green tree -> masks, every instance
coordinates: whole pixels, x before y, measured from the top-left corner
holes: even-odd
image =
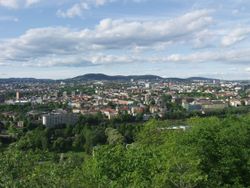
[[[109,128],[108,127],[105,131],[106,137],[107,135],[107,140],[110,145],[122,144],[124,141],[124,137],[121,135],[117,129]]]

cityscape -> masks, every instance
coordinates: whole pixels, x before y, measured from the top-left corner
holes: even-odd
[[[250,109],[250,84],[246,81],[225,81],[216,79],[200,78],[197,77],[185,79],[171,78],[164,78],[152,75],[120,77],[103,75],[104,74],[90,74],[66,80],[26,80],[18,79],[14,80],[2,79],[0,86],[0,101],[2,105],[19,106],[28,106],[31,110],[24,114],[26,117],[33,116],[34,123],[40,123],[47,127],[55,127],[64,124],[68,124],[72,125],[76,124],[80,115],[92,115],[100,113],[106,118],[110,120],[119,117],[119,115],[127,115],[132,118],[139,118],[143,121],[147,121],[151,118],[169,119],[181,119],[198,115],[202,116],[218,114],[224,114],[229,110],[234,110],[235,113],[246,112]],[[17,121],[20,114],[3,109],[1,115],[7,119],[13,116],[13,121],[1,121],[18,127],[23,124],[23,120]],[[44,110],[39,109],[40,106],[47,106],[51,104],[56,104],[54,109]]]
[[[250,11],[250,1],[245,0],[82,0],[0,0],[0,188],[125,188],[250,188],[250,183]]]

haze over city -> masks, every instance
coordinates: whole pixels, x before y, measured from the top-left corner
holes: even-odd
[[[198,76],[225,79],[250,79],[250,41],[249,37],[250,31],[250,17],[249,13],[250,1],[236,0],[207,1],[203,0],[52,0],[0,0],[0,78],[19,77],[51,78],[55,79],[62,78],[68,78],[89,73],[102,73],[112,75],[136,75],[151,74],[166,77],[177,77],[184,78],[194,76]]]

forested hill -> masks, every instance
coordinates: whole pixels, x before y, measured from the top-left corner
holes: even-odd
[[[53,83],[57,81],[50,79],[44,79],[28,78],[0,78],[0,84],[3,83],[12,84],[29,83]]]
[[[153,75],[131,75],[127,76],[119,75],[113,76],[102,74],[86,74],[84,75],[75,77],[70,79],[66,79],[65,81],[129,81],[133,80],[135,81],[142,80],[155,81],[159,81],[163,80],[168,81],[181,82],[200,81],[210,81],[217,80],[218,82],[218,79],[207,78],[201,77],[180,78],[164,78],[159,76]]]
[[[159,76],[151,75],[135,75],[125,76],[119,75],[113,76],[102,74],[86,74],[82,76],[78,76],[74,78],[73,78],[69,80],[80,81],[93,80],[97,80],[102,81],[100,80],[115,81],[129,81],[133,79],[134,80],[163,80],[163,78]]]
[[[21,83],[50,83],[70,82],[75,82],[96,81],[129,81],[133,80],[136,81],[140,80],[155,81],[161,81],[182,82],[202,81],[206,81],[210,82],[214,80],[219,80],[217,79],[199,77],[181,78],[164,78],[159,76],[153,75],[131,75],[127,76],[119,75],[114,76],[103,74],[97,73],[99,74],[87,74],[71,78],[65,79],[57,79],[59,80],[53,79],[46,79],[26,78],[0,78],[0,83],[6,83],[10,84]]]

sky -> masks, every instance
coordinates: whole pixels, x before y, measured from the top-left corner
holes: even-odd
[[[166,77],[177,77],[184,78],[196,76],[225,79],[250,79],[250,0],[245,0],[0,0],[0,78],[19,77],[49,78],[56,79],[68,78],[89,73],[102,73],[112,75],[138,75],[151,74]]]

